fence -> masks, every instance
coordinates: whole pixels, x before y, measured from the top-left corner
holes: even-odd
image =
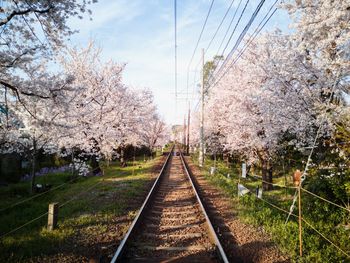
[[[260,176],[251,175],[243,179],[241,176],[231,177],[233,176],[228,177],[218,169],[216,167],[215,173],[228,179],[234,184],[234,179],[242,187],[238,187],[238,192],[241,189],[248,189],[250,193],[254,196],[256,200],[259,200],[270,207],[279,211],[286,214],[286,224],[290,216],[296,218],[298,222],[299,250],[299,256],[302,257],[303,255],[303,233],[302,229],[306,226],[313,230],[315,234],[319,235],[319,236],[330,244],[344,255],[350,259],[350,253],[345,250],[338,245],[336,241],[332,240],[324,233],[323,233],[315,226],[307,220],[305,218],[302,214],[302,201],[303,193],[307,194],[316,198],[346,212],[350,214],[350,209],[325,198],[305,188],[300,184],[299,187],[292,186],[273,183],[262,180]],[[253,180],[259,180],[259,182],[272,185],[272,186],[276,187],[289,189],[295,191],[292,201],[292,205],[289,211],[265,198],[263,196],[257,189],[253,189],[246,185],[253,182]],[[296,215],[294,212],[296,201],[297,203],[298,212]],[[210,175],[212,171],[207,166],[208,174]],[[247,191],[241,193],[242,196]]]

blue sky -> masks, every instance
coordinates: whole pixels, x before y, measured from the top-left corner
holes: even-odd
[[[85,46],[91,38],[103,49],[102,56],[106,61],[110,59],[122,63],[127,63],[124,78],[125,83],[137,88],[148,88],[153,91],[156,103],[160,113],[169,124],[182,123],[188,104],[186,100],[188,94],[178,94],[179,100],[175,104],[174,63],[174,0],[101,0],[96,4],[91,6],[93,21],[73,19],[69,21],[71,27],[80,31],[71,38],[69,45],[75,46]],[[187,89],[187,68],[211,2],[211,0],[177,0],[178,56],[178,91],[186,93]],[[204,32],[190,70],[190,92],[191,104],[196,105],[198,97],[198,87],[194,85],[194,70],[200,58],[201,48],[206,48],[232,0],[215,0]],[[208,61],[215,55],[232,17],[240,1],[235,0],[233,6],[227,16],[225,21],[205,56]],[[278,27],[284,31],[288,31],[289,18],[287,13],[283,10],[278,10],[264,30],[272,30]],[[239,26],[226,52],[230,50],[258,4],[258,0],[251,0]],[[260,21],[275,0],[267,0],[252,26],[249,32],[253,32]],[[243,0],[236,17],[236,22],[246,0]]]

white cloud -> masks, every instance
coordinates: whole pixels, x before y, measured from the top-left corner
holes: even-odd
[[[92,11],[92,21],[90,21],[86,18],[84,19],[72,18],[69,24],[73,29],[78,29],[82,33],[92,32],[101,28],[105,26],[108,26],[125,23],[130,21],[141,14],[141,9],[137,1],[117,0],[119,1],[101,0],[96,3],[89,6]]]

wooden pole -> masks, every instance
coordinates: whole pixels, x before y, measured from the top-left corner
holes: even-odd
[[[50,205],[49,203],[48,220],[48,226],[47,226],[49,231],[50,231],[54,230],[57,226],[57,222],[58,214],[59,204],[57,203],[51,203]]]
[[[204,49],[202,49],[202,74],[201,93],[201,100],[200,123],[200,142],[199,161],[199,166],[202,167],[204,166]]]
[[[299,220],[299,252],[301,258],[302,256],[302,217],[301,200],[301,183],[299,183],[298,192],[298,200]]]
[[[186,150],[186,140],[187,142],[186,133],[186,115],[184,115],[184,119],[183,132],[183,146],[182,148],[185,153]]]
[[[190,103],[189,101],[188,108],[188,117],[187,132],[187,145],[186,150],[188,156],[189,154],[190,140],[189,138],[190,134],[189,136],[190,132]]]

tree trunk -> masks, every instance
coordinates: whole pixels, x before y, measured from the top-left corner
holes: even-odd
[[[72,178],[76,177],[75,176],[75,171],[74,156],[74,152],[72,149],[71,157],[72,171]]]
[[[153,155],[154,147],[152,147],[154,146],[150,147],[150,158],[153,159]]]
[[[268,170],[267,179],[269,180],[266,180],[270,183],[269,186],[269,190],[272,190],[273,188],[272,181],[273,171],[273,167],[271,161],[268,161]]]
[[[268,191],[273,189],[272,182],[272,167],[270,161],[268,161],[268,153],[265,152],[261,154],[258,154],[261,162],[262,168],[262,186],[264,191]]]
[[[120,154],[120,163],[121,167],[126,167],[126,161],[125,163],[124,152],[125,154],[124,149],[122,146]]]
[[[101,171],[101,167],[100,169],[99,162],[97,160],[95,155],[92,155],[91,157],[91,161],[92,171],[93,175],[96,175],[100,173]]]
[[[36,189],[35,181],[36,177],[36,158],[37,150],[36,141],[37,140],[33,139],[33,146],[32,159],[32,163],[31,180],[31,193],[34,193]]]

